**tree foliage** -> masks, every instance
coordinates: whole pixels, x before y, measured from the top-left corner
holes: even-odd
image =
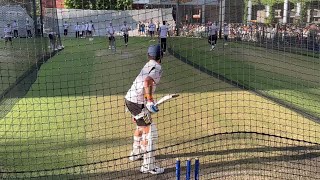
[[[120,10],[131,9],[133,1],[134,0],[65,0],[65,6],[66,4],[67,8],[78,9],[83,9],[102,10]]]

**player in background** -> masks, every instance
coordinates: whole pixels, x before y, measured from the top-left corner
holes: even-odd
[[[81,28],[81,32],[80,36],[81,38],[85,38],[86,30],[86,26],[84,22],[82,22]]]
[[[121,32],[123,32],[123,35],[126,48],[128,44],[129,31],[132,29],[127,25],[127,24],[126,20],[125,22],[124,20],[124,24],[121,28]]]
[[[153,39],[156,28],[156,25],[154,24],[152,18],[148,26],[149,30],[149,33],[150,35],[152,41]]]
[[[88,35],[88,28],[89,26],[87,21],[85,24],[85,39]]]
[[[68,31],[69,25],[66,20],[63,25],[64,29],[64,36],[66,37],[68,35]]]
[[[146,26],[144,22],[142,22],[141,27],[141,35],[147,36],[146,35],[145,30],[146,32]]]
[[[42,32],[42,25],[40,17],[37,17],[37,35],[40,36],[41,36]]]
[[[163,26],[162,24],[159,28],[159,34],[161,46],[161,48],[164,54],[166,53],[166,48],[167,38],[169,30],[168,26],[166,25],[166,21],[163,21]]]
[[[114,41],[115,41],[114,33],[115,33],[114,27],[113,26],[111,21],[109,24],[109,27],[107,27],[107,34],[109,41],[109,50],[114,48],[116,48],[111,46],[115,44],[111,42]]]
[[[18,24],[16,20],[13,21],[15,22],[13,22],[11,27],[13,28],[13,32],[14,38],[18,38],[19,35],[18,30],[19,29]]]
[[[219,29],[215,22],[210,24],[209,25],[209,33],[208,42],[211,46],[211,47],[210,51],[214,50],[216,46],[217,40],[217,34]]]
[[[7,42],[10,41],[11,48],[12,46],[12,31],[11,26],[12,25],[8,24],[7,25],[4,29],[4,33],[5,43],[5,47],[7,47]]]
[[[95,28],[93,23],[91,19],[90,22],[88,23],[88,27],[87,31],[88,29],[87,33],[88,32],[87,34],[91,39],[93,35],[93,31],[95,31]]]
[[[79,38],[80,36],[80,29],[81,27],[78,22],[77,22],[75,26],[74,25],[75,35],[76,33],[76,38]]]
[[[159,110],[155,104],[153,97],[154,93],[162,75],[162,71],[161,62],[163,55],[160,45],[151,45],[148,49],[148,61],[142,69],[139,74],[134,81],[131,87],[127,93],[125,97],[125,102],[127,109],[131,112],[133,121],[135,122],[137,126],[133,138],[133,149],[130,155],[129,160],[133,161],[141,159],[143,154],[143,163],[139,171],[143,173],[159,174],[164,172],[163,168],[156,166],[155,161],[155,152],[156,148],[155,144],[158,138],[157,128],[151,117],[151,113],[155,113],[159,111]]]
[[[225,42],[224,45],[228,45],[228,38],[230,31],[230,29],[227,23],[224,23],[223,31],[224,37]]]
[[[31,26],[28,19],[27,21],[26,19],[26,28],[27,34],[27,38],[32,38]]]

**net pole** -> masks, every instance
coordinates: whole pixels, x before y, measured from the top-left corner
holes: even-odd
[[[35,37],[38,36],[37,26],[37,22],[36,7],[36,0],[32,0],[32,4],[33,14],[34,27],[34,31]]]

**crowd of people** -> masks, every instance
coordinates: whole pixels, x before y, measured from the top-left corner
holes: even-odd
[[[315,39],[317,43],[320,43],[320,27],[314,24],[311,24],[303,26],[299,26],[290,24],[285,25],[273,24],[275,25],[257,24],[252,24],[248,25],[232,23],[230,24],[224,24],[221,29],[223,35],[224,34],[223,30],[225,26],[229,26],[229,33],[228,31],[229,38],[244,41],[250,41],[255,42],[269,40],[274,40],[281,41],[285,42],[294,38],[300,41],[307,38],[311,38],[311,37]],[[180,36],[186,36],[199,37],[208,36],[209,29],[210,23],[206,24],[192,24],[186,25],[188,24],[181,25],[180,32]],[[220,33],[220,28],[217,24],[219,31]]]

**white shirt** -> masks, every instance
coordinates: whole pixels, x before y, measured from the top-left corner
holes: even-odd
[[[125,34],[128,34],[128,30],[129,31],[132,29],[126,25],[124,25],[121,27],[121,31]]]
[[[167,27],[169,26],[164,25],[160,26],[160,38],[167,38],[168,30],[169,28]]]
[[[17,22],[13,22],[12,27],[14,30],[18,30],[18,23]]]
[[[88,31],[92,31],[94,28],[93,29],[93,25],[94,24],[90,23],[88,25]]]
[[[214,24],[212,24],[209,28],[209,35],[216,35],[218,30],[218,26],[217,26]]]
[[[65,30],[68,29],[69,25],[66,23],[64,23],[63,26]]]
[[[229,33],[230,29],[228,25],[226,25],[225,27],[224,25],[223,31],[224,35],[229,35]]]
[[[75,25],[74,28],[75,31],[80,31],[80,25]]]
[[[113,27],[111,26],[107,28],[107,31],[108,37],[114,36],[115,31]]]
[[[27,30],[31,30],[31,27],[29,23],[26,23],[26,28]]]
[[[4,37],[11,37],[12,30],[11,27],[8,27],[4,28]]]
[[[128,101],[139,104],[143,104],[145,103],[144,90],[144,81],[148,76],[152,78],[153,79],[155,83],[153,85],[152,89],[152,93],[154,93],[156,88],[156,86],[159,82],[162,75],[162,68],[160,64],[159,64],[154,60],[150,60],[150,61],[146,63],[139,74],[136,78],[131,87],[128,91],[125,97]]]
[[[82,26],[82,31],[87,31],[88,29],[88,24],[87,23],[83,25]]]
[[[150,23],[148,27],[149,27],[149,31],[155,31],[156,25],[154,23]]]

